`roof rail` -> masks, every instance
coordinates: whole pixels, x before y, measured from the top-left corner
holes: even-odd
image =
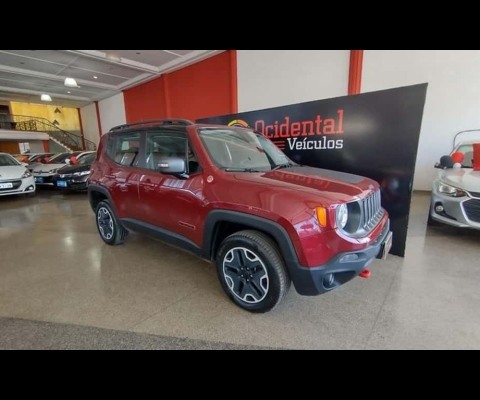
[[[191,121],[186,119],[154,119],[150,120],[145,120],[127,124],[117,126],[110,129],[110,132],[119,130],[126,129],[136,126],[143,125],[180,125],[184,126],[193,125],[195,124]]]

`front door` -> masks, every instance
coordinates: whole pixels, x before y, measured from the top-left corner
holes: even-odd
[[[143,214],[142,221],[174,234],[179,235],[201,246],[199,232],[202,219],[203,201],[203,176],[198,164],[187,179],[174,176],[161,174],[158,170],[159,160],[165,157],[180,157],[190,161],[190,169],[195,163],[193,153],[188,153],[188,143],[186,132],[164,130],[147,133],[146,140],[146,160],[145,169],[140,177],[139,192],[139,201]]]

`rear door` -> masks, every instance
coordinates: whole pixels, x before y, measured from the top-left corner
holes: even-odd
[[[126,133],[112,135],[108,144],[108,155],[111,161],[109,173],[107,177],[109,184],[109,191],[114,199],[116,211],[119,218],[123,218],[138,219],[140,215],[138,203],[139,197],[139,180],[141,172],[137,166],[141,163],[140,156],[140,149],[142,144],[141,133],[133,131]]]

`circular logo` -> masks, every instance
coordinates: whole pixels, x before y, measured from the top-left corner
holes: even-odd
[[[208,176],[207,181],[208,183],[212,183],[214,179],[213,176]]]
[[[228,125],[228,126],[232,126],[239,127],[249,128],[249,124],[245,121],[240,119],[238,119],[231,121]]]

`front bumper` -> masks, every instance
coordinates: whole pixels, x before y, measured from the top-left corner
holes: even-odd
[[[9,183],[13,184],[11,188],[0,189],[0,196],[18,195],[21,194],[35,193],[36,189],[35,181],[33,177],[29,177],[29,178],[13,180],[0,180],[1,184]]]
[[[88,186],[88,175],[82,176],[74,176],[62,177],[57,175],[52,178],[51,182],[54,186],[59,189],[78,191],[82,191],[87,190]]]
[[[466,228],[480,230],[480,198],[467,197],[457,198],[444,195],[438,192],[435,184],[431,199],[430,215],[432,219],[438,222],[460,228]],[[435,210],[438,205],[442,205],[445,212],[439,213]]]
[[[49,174],[33,174],[34,179],[37,186],[53,186],[53,184],[52,180],[54,176],[55,175]]]
[[[390,223],[388,222],[381,233],[372,245],[363,250],[349,253],[340,253],[325,265],[313,268],[305,268],[298,264],[294,265],[289,265],[289,271],[296,290],[301,296],[317,296],[331,291],[343,285],[357,277],[363,271],[377,258],[382,254],[384,245],[390,233]]]

